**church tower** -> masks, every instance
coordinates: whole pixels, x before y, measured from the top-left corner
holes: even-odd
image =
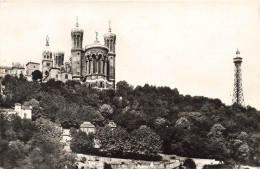
[[[72,29],[71,34],[72,43],[71,56],[71,64],[72,78],[76,80],[80,80],[82,72],[81,73],[81,68],[82,66],[81,61],[83,54],[82,41],[83,43],[83,35],[84,31],[83,30],[79,28],[78,18],[77,17],[76,28]]]
[[[108,33],[104,35],[104,42],[105,46],[109,49],[108,54],[108,59],[107,64],[108,64],[107,68],[108,76],[108,81],[111,82],[112,82],[114,90],[115,88],[115,60],[116,54],[115,50],[116,40],[116,35],[111,32],[112,30],[111,31],[110,20],[109,22],[109,26]]]
[[[49,75],[49,72],[50,68],[54,67],[53,66],[52,52],[51,51],[49,47],[49,38],[47,35],[46,40],[46,45],[45,49],[42,54],[42,72],[43,78]]]

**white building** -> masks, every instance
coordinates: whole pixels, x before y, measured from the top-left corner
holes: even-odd
[[[80,130],[84,131],[85,132],[87,133],[85,134],[94,133],[95,129],[95,126],[91,123],[87,121],[83,122],[80,126]]]
[[[14,110],[18,115],[19,116],[23,119],[32,119],[32,107],[30,106],[26,106],[22,105],[19,103],[15,103],[15,110]]]

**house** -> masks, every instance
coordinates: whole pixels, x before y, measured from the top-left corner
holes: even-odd
[[[30,106],[21,105],[20,103],[15,103],[15,108],[14,110],[18,115],[19,116],[23,119],[32,119],[32,107]]]
[[[112,130],[117,127],[115,123],[112,121],[111,121],[107,124],[105,125],[109,127],[112,129]]]
[[[85,134],[94,133],[95,129],[95,126],[91,123],[87,121],[83,122],[80,126],[80,130],[84,131],[85,132],[87,133]]]

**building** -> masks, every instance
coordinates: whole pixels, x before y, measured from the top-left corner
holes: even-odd
[[[26,66],[26,73],[25,77],[26,77],[28,81],[32,81],[32,73],[36,70],[40,70],[40,63],[32,62],[31,61],[27,63]]]
[[[21,105],[20,103],[15,103],[15,105],[14,109],[12,108],[13,109],[9,108],[11,109],[1,109],[2,112],[6,112],[9,115],[13,115],[17,114],[19,116],[23,119],[32,119],[32,107],[30,106]]]
[[[96,31],[96,37],[95,41],[91,44],[87,45],[83,48],[83,41],[84,29],[79,28],[79,24],[77,20],[75,28],[71,29],[71,38],[72,44],[70,60],[64,63],[64,59],[65,53],[62,51],[51,51],[50,46],[49,38],[47,35],[45,48],[42,53],[41,71],[43,76],[42,81],[46,82],[51,79],[57,80],[65,82],[68,80],[76,80],[86,84],[88,86],[93,88],[104,89],[115,89],[115,64],[116,52],[115,48],[116,44],[116,35],[112,31],[109,22],[109,27],[108,31],[104,36],[104,44],[101,44],[98,39],[98,34]],[[40,70],[40,63],[36,63],[31,61],[26,64],[26,75],[25,72],[25,68],[19,63],[13,64],[12,67],[8,67],[4,66],[0,67],[0,78],[8,74],[19,76],[19,74],[23,74],[30,82],[32,79],[32,72],[36,70]]]
[[[30,106],[21,105],[20,103],[15,103],[15,112],[17,112],[18,116],[19,116],[23,119],[32,119],[32,107]]]
[[[21,75],[19,74],[25,75],[25,70],[24,65],[20,64],[22,63],[17,62],[16,63],[12,63],[12,66],[11,67],[7,66],[0,66],[0,79],[2,79],[5,75],[9,74],[10,75],[19,77]]]
[[[91,123],[87,121],[83,122],[80,126],[80,130],[86,132],[87,134],[92,133],[96,132],[95,131],[95,126]]]
[[[109,127],[112,129],[112,130],[118,126],[112,121],[111,121],[107,124],[105,125]]]
[[[104,89],[115,89],[115,59],[116,55],[115,50],[116,39],[116,35],[111,32],[111,29],[109,25],[108,33],[104,35],[104,45],[99,42],[98,38],[98,34],[96,31],[96,37],[95,42],[84,47],[83,46],[83,40],[84,30],[79,28],[79,25],[77,21],[76,27],[71,30],[71,36],[72,44],[70,61],[64,63],[64,57],[65,53],[63,51],[53,52],[50,50],[49,43],[49,37],[46,38],[46,48],[42,54],[42,66],[43,82],[46,82],[51,79],[59,80],[65,82],[68,80],[75,80],[80,81],[88,86],[93,88]]]

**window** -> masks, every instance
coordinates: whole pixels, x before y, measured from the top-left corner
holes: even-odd
[[[50,66],[50,63],[46,63],[46,66]]]
[[[27,113],[24,113],[24,119],[28,118],[27,117]]]
[[[66,73],[65,78],[66,79],[68,79],[68,75]]]
[[[35,68],[35,66],[32,67]]]
[[[45,71],[45,75],[47,76],[49,74],[48,71]]]

